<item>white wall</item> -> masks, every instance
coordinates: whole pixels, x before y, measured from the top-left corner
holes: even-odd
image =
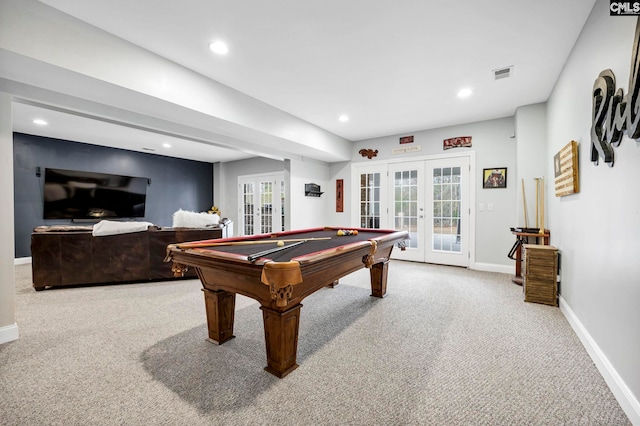
[[[352,190],[351,173],[351,162],[338,162],[330,164],[329,175],[329,182],[326,191],[324,195],[328,201],[326,208],[326,226],[346,227],[359,225],[351,223],[351,208],[350,195]],[[336,179],[343,179],[343,212],[336,212]]]
[[[636,20],[632,17],[610,17],[607,0],[598,0],[548,102],[547,120],[548,124],[547,175],[553,176],[552,156],[571,140],[579,141],[580,193],[560,198],[550,197],[548,214],[552,242],[562,253],[561,293],[563,310],[571,321],[633,423],[640,424],[640,295],[640,198],[637,193],[640,180],[640,144],[625,137],[615,152],[615,165],[611,168],[603,164],[596,167],[590,161],[591,94],[594,81],[600,72],[609,68],[615,73],[617,84],[627,95]],[[549,179],[547,191],[552,191],[552,183]]]
[[[278,161],[262,158],[255,158],[215,165],[214,175],[219,179],[213,190],[221,192],[215,194],[215,201],[225,217],[231,218],[239,227],[238,206],[238,177],[245,175],[279,172],[285,172],[285,182],[287,194],[285,208],[289,213],[285,214],[286,220],[285,229],[300,229],[334,224],[328,220],[327,211],[334,203],[335,184],[332,192],[329,178],[331,168],[329,164],[319,161],[310,159]],[[326,193],[317,198],[305,196],[304,188],[306,183],[314,183],[320,185],[322,191]],[[235,227],[237,235],[239,231]]]
[[[516,140],[511,137],[514,132],[514,117],[499,119],[428,130],[420,131],[355,142],[352,149],[352,162],[364,163],[368,161],[403,160],[410,161],[417,157],[447,154],[453,155],[470,150],[475,151],[476,161],[475,167],[477,184],[475,188],[476,210],[476,266],[481,269],[510,271],[514,270],[514,262],[506,257],[515,240],[509,228],[516,225],[515,211],[517,182],[516,173]],[[331,186],[335,186],[335,179],[345,179],[345,213],[336,213],[332,203],[329,213],[329,221],[337,226],[348,223],[351,212],[351,168],[343,163],[335,163],[330,170]],[[482,189],[482,168],[495,167],[507,167],[507,189]],[[472,147],[443,150],[443,140],[459,136],[472,136]],[[407,146],[420,146],[422,151],[392,155],[392,149]],[[358,153],[360,149],[375,149],[379,151],[376,157],[369,160]],[[399,136],[414,135],[414,144],[399,145]],[[494,211],[489,211],[485,208],[489,202],[494,206]],[[486,206],[482,212],[478,209],[480,202]]]
[[[0,92],[0,194],[4,195],[6,201],[0,203],[0,233],[2,244],[0,244],[0,344],[18,338],[18,329],[15,319],[15,293],[14,244],[14,230],[13,145],[11,101],[11,97],[7,94]]]
[[[330,185],[329,177],[330,175],[330,168],[329,164],[309,159],[297,160],[293,159],[288,161],[290,177],[289,199],[291,204],[289,217],[290,221],[290,229],[301,229],[313,227],[324,226],[328,224],[327,212],[328,206],[332,205],[334,198],[332,200],[329,189]],[[305,196],[305,184],[312,183],[320,185],[322,192],[326,192],[320,197],[311,197]]]
[[[517,180],[513,180],[517,188],[516,195],[517,226],[525,227],[522,187],[522,180],[524,180],[525,196],[527,211],[528,227],[538,227],[536,223],[536,183],[534,179],[542,177],[548,182],[553,181],[554,175],[545,176],[547,169],[546,165],[548,160],[547,145],[546,103],[524,106],[517,109],[515,118],[517,147],[516,154],[516,160]],[[554,195],[547,191],[544,195],[545,201]],[[545,228],[549,229],[548,223],[545,222]]]
[[[238,186],[238,176],[276,172],[283,172],[285,169],[285,162],[263,158],[253,158],[251,159],[222,163],[216,163],[214,166],[214,179],[216,179],[214,186],[214,204],[220,209],[222,216],[228,218],[234,222],[234,231],[235,235],[239,235],[240,229],[239,213]]]

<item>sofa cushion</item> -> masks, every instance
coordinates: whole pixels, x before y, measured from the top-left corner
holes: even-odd
[[[204,212],[198,213],[200,212],[185,211],[181,209],[173,213],[173,228],[202,228],[218,226],[221,217],[217,214],[211,214]]]
[[[102,220],[93,226],[92,233],[94,237],[114,235],[146,231],[151,226],[155,226],[149,222],[139,221],[122,222],[116,221]]]
[[[43,226],[38,226],[34,228],[33,232],[71,232],[88,231],[92,231],[93,227],[92,225],[41,225]]]

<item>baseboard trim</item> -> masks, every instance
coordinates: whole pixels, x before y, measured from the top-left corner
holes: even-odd
[[[559,300],[560,309],[586,349],[591,358],[622,408],[625,412],[633,425],[640,425],[640,404],[636,398],[592,337],[564,299],[560,295]]]
[[[515,266],[508,266],[496,264],[480,263],[474,263],[469,266],[470,269],[488,272],[495,272],[509,274],[514,274],[515,270]]]
[[[32,262],[32,258],[30,257],[23,257],[21,258],[15,258],[14,261],[14,265],[18,265],[29,264]]]
[[[0,344],[1,344],[16,340],[19,338],[19,334],[18,325],[14,323],[14,324],[8,326],[0,327]]]

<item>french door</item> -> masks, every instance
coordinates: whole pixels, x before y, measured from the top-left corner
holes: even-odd
[[[408,230],[410,240],[405,241],[406,247],[405,251],[393,250],[394,258],[424,262],[425,256],[425,191],[424,177],[425,161],[393,164],[388,165],[388,183],[390,204],[389,209],[390,220],[389,227],[398,230]]]
[[[285,215],[284,203],[285,195],[284,175],[280,173],[275,174],[243,176],[238,177],[238,192],[240,227],[240,235],[253,235],[284,231]]]
[[[382,225],[386,224],[386,213],[383,208],[386,206],[386,171],[382,171],[377,167],[371,168],[361,168],[357,178],[359,193],[358,218],[358,226],[362,228],[372,228],[379,229]]]
[[[428,213],[424,219],[430,221],[426,227],[425,242],[425,262],[468,267],[469,263],[469,234],[471,214],[469,199],[469,157],[457,157],[454,158],[428,161],[426,171],[426,196]]]
[[[470,157],[448,157],[409,162],[385,164],[361,169],[356,176],[360,178],[360,227],[377,228],[383,227],[408,231],[410,238],[406,243],[406,251],[394,250],[393,257],[399,259],[468,267],[469,263],[470,208]],[[382,189],[377,193],[376,188]]]

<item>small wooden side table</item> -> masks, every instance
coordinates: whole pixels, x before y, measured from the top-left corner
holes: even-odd
[[[512,230],[512,233],[519,239],[524,238],[528,244],[531,239],[535,239],[536,244],[549,245],[550,235],[550,231],[546,228],[543,233]],[[512,278],[513,282],[519,285],[523,285],[522,266],[522,245],[518,245],[515,255],[515,274]]]

